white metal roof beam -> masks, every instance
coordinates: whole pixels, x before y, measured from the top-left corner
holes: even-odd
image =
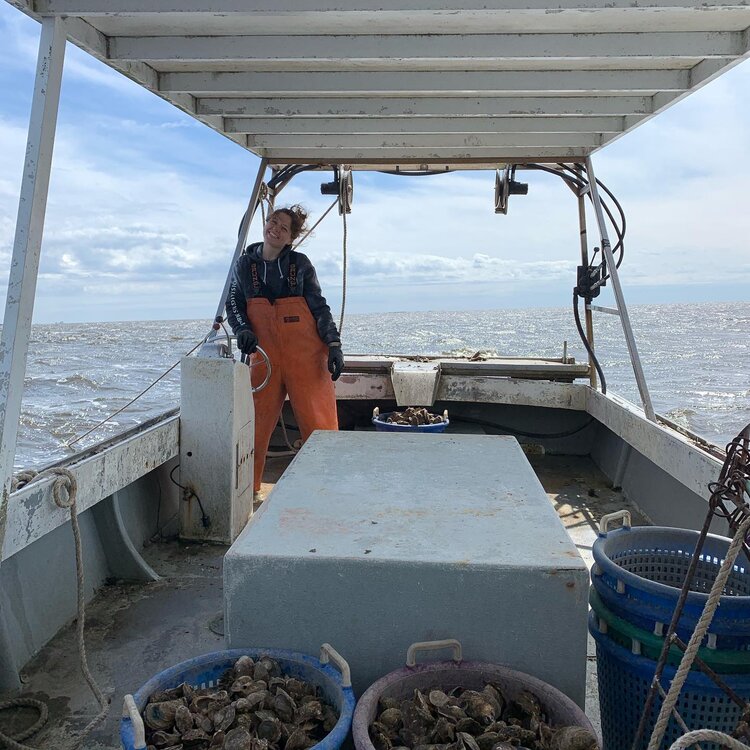
[[[667,57],[703,58],[742,55],[746,50],[742,32],[677,32],[673,33],[624,33],[578,34],[573,37],[566,34],[472,34],[469,44],[465,35],[387,35],[294,36],[283,39],[277,36],[115,37],[109,39],[109,59],[116,60],[222,62],[244,60],[260,60],[276,62],[378,60],[418,61],[453,60],[518,60],[541,59],[547,61],[596,58]]]
[[[225,130],[230,133],[290,135],[321,134],[381,133],[386,134],[449,133],[581,133],[609,133],[622,132],[624,125],[624,117],[538,117],[473,118],[320,118],[225,118]]]
[[[342,148],[338,147],[314,148],[289,147],[277,149],[257,149],[260,155],[269,159],[272,163],[331,164],[370,163],[427,165],[431,164],[446,165],[452,163],[470,165],[474,163],[491,164],[546,161],[559,162],[571,161],[575,162],[582,161],[592,150],[591,148],[573,147],[569,148],[557,147],[512,147],[502,148],[470,147],[422,148]]]
[[[652,111],[652,96],[516,97],[510,98],[486,97],[453,97],[449,98],[419,97],[284,98],[198,98],[197,113],[241,117],[380,117],[428,117],[449,115],[448,104],[455,115],[469,118],[479,116],[507,116],[550,115],[573,116],[596,115],[649,115]]]
[[[100,61],[107,63],[107,38],[87,22],[78,18],[70,17],[62,20],[66,35],[69,40]],[[195,98],[187,93],[168,97],[171,104],[215,130],[241,145],[244,145],[241,138],[225,133],[223,127],[223,116],[210,114],[202,115],[197,113]],[[145,88],[161,96],[158,87],[158,74],[152,67],[145,63],[137,61],[123,61],[112,65],[114,69]],[[19,9],[27,13],[32,12],[33,0],[11,0]]]
[[[463,71],[391,73],[359,72],[273,72],[163,73],[159,75],[159,87],[162,92],[183,92],[195,95],[213,93],[246,95],[251,92],[260,95],[298,94],[303,96],[324,93],[335,95],[354,94],[436,93],[467,94],[475,93],[496,94],[507,92],[535,94],[543,91],[579,93],[598,92],[634,92],[679,91],[688,89],[690,72],[675,70],[598,71],[584,70],[580,71],[533,71],[467,72]]]
[[[372,148],[391,149],[421,149],[452,148],[475,149],[488,148],[497,150],[509,147],[517,148],[560,147],[596,148],[602,144],[602,135],[591,133],[487,133],[457,134],[453,133],[403,134],[358,133],[353,136],[340,135],[336,143],[342,150],[355,150]],[[332,145],[331,138],[323,134],[292,135],[256,134],[247,136],[247,146],[253,149],[272,149],[277,151],[287,149],[323,149]]]
[[[487,3],[480,0],[289,0],[283,4],[283,11],[275,0],[260,0],[250,3],[245,0],[33,0],[34,11],[39,14],[106,16],[138,14],[179,13],[191,14],[200,13],[210,15],[293,12],[401,11],[413,12],[428,11],[455,11],[487,10]],[[695,10],[697,4],[688,0],[555,0],[554,11],[609,8],[622,9],[682,9]],[[549,0],[495,0],[492,10],[551,10]],[[743,1],[700,0],[700,8],[747,7]]]

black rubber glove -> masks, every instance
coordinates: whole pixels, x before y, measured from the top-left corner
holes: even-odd
[[[340,345],[338,346],[329,346],[328,363],[328,369],[331,374],[331,379],[335,382],[340,376],[344,367],[344,356]]]
[[[236,335],[237,346],[243,355],[249,355],[255,352],[258,344],[258,340],[257,337],[251,329],[243,329],[238,331]]]

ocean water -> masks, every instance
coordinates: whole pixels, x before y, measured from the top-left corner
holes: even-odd
[[[16,455],[16,468],[38,468],[73,452],[64,445],[131,400],[200,341],[209,329],[209,320],[33,325]],[[722,447],[750,421],[750,303],[708,304],[639,305],[628,308],[655,410]],[[568,355],[585,362],[586,357],[569,308],[484,311],[396,313],[345,316],[343,334],[344,352],[438,355],[483,352],[494,355],[561,357],[566,340]],[[641,403],[618,319],[611,315],[595,314],[595,343],[609,390],[637,403]],[[179,404],[179,367],[126,410],[75,446],[81,448],[113,435]]]

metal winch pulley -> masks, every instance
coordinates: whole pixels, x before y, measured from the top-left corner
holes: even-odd
[[[528,184],[514,181],[516,165],[506,165],[504,171],[496,170],[495,187],[495,213],[500,214],[507,214],[508,210],[508,200],[510,195],[524,195],[528,194]]]
[[[321,194],[326,195],[338,195],[338,209],[339,215],[350,214],[353,200],[353,174],[351,168],[337,165],[333,167],[333,181],[321,184]]]

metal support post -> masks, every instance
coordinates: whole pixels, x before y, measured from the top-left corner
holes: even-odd
[[[579,193],[577,198],[578,202],[578,208],[582,265],[587,268],[589,264],[588,254],[585,203],[585,194]],[[585,311],[585,325],[587,338],[592,351],[594,351],[593,315],[587,304]],[[594,389],[597,389],[597,374],[593,356],[589,354],[590,387]],[[583,176],[581,166],[576,166],[576,171],[579,177]]]
[[[244,250],[247,237],[250,226],[259,202],[259,196],[263,179],[268,163],[268,159],[262,158],[260,163],[251,195],[249,200],[247,209],[244,215],[241,223],[237,242],[215,317],[217,317],[223,314],[226,300],[231,282],[233,269],[236,261]]]
[[[646,417],[653,422],[657,422],[638,352],[624,297],[606,228],[604,216],[592,163],[591,158],[586,157],[586,166],[592,201],[600,233],[602,250],[607,263],[617,306],[620,313],[620,318],[642,403]]]
[[[2,499],[0,505],[0,558],[4,541],[11,481],[14,463],[18,428],[40,255],[56,126],[66,39],[63,22],[59,17],[43,17],[24,168],[0,346],[0,475],[2,483]]]

